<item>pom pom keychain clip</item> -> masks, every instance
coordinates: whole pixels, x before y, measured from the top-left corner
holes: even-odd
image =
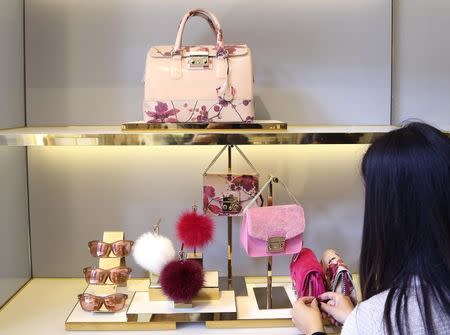
[[[150,273],[150,282],[158,282],[158,277],[153,275],[159,275],[165,265],[176,258],[175,250],[171,241],[166,237],[159,234],[161,218],[157,223],[158,224],[153,225],[153,231],[145,233],[138,238],[135,242],[133,250],[133,256],[137,264]]]

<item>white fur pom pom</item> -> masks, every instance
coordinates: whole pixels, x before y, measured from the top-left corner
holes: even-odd
[[[172,243],[168,238],[149,232],[140,236],[135,242],[133,246],[133,256],[137,264],[148,271],[155,274],[159,274],[164,266],[169,262],[175,259],[175,251]]]

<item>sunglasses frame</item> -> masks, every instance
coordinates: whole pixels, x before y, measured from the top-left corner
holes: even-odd
[[[82,309],[87,312],[98,312],[104,305],[108,312],[118,312],[122,310],[125,306],[129,295],[121,293],[116,293],[105,296],[99,296],[88,293],[82,293],[78,295],[78,300]],[[111,298],[123,298],[123,305],[120,309],[114,310],[114,308],[108,307],[106,301]],[[95,307],[91,310],[85,309],[83,306],[82,299],[85,297],[89,297],[99,303],[98,307],[95,308]]]
[[[134,241],[130,240],[118,240],[114,242],[110,243],[97,240],[93,240],[88,242],[88,246],[90,253],[93,257],[100,258],[120,258],[128,256],[131,252],[132,248],[134,244]],[[117,255],[114,249],[114,245],[119,242],[126,242],[130,244],[130,248],[129,252],[122,255]],[[101,245],[106,247],[106,251],[102,253],[98,253],[98,245]],[[95,245],[96,243],[96,249],[93,251],[92,247],[94,243]],[[114,257],[110,256],[112,252],[113,256],[114,254]]]
[[[90,266],[91,267],[86,267],[83,269],[83,273],[86,281],[88,284],[97,285],[104,285],[108,279],[114,284],[119,285],[126,284],[129,278],[132,271],[133,270],[129,267],[125,266],[119,266],[109,269],[103,269],[98,267]],[[127,270],[127,278],[122,282],[117,282],[112,279],[111,274],[114,270],[123,270],[121,269]],[[98,280],[98,282],[95,282],[91,280],[91,275],[87,275],[88,271],[100,271],[106,273],[105,278],[103,281]]]

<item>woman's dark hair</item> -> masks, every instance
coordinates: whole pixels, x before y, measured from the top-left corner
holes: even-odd
[[[367,150],[362,163],[362,172],[366,189],[364,223],[360,261],[360,278],[363,301],[388,289],[384,312],[384,321],[387,333],[409,334],[407,302],[408,296],[416,296],[425,328],[428,334],[434,334],[433,310],[450,317],[450,212],[449,208],[450,196],[450,139],[436,128],[422,123],[414,122],[378,138]]]

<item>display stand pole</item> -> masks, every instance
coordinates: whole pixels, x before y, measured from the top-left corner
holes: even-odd
[[[125,261],[125,257],[115,257],[111,252],[111,255],[107,257],[99,258],[99,262],[98,267],[107,270],[120,266],[124,266],[126,265]],[[124,232],[115,232],[105,231],[103,234],[103,238],[102,242],[111,243],[115,242],[119,240],[124,240],[125,236]],[[116,293],[116,287],[125,287],[127,284],[117,285],[113,284],[108,277],[104,285],[95,285],[95,288],[99,290],[101,287],[103,293],[107,294]]]
[[[120,266],[124,266],[126,265],[125,261],[125,257],[115,257],[112,253],[109,257],[100,258],[99,261],[99,267],[108,270],[115,267]],[[124,232],[111,232],[105,231],[103,234],[103,242],[110,243],[112,243],[120,240],[124,240],[125,236]]]
[[[272,306],[272,256],[268,256],[267,259],[267,304],[266,308],[271,310]],[[274,178],[272,183],[270,181],[269,188],[268,202],[267,205],[272,207],[273,203],[273,182],[278,182],[278,179]]]
[[[158,284],[159,282],[159,275],[157,275],[149,271],[149,275],[150,283],[149,287],[153,286],[151,285],[154,284]],[[162,220],[163,219],[159,218],[156,224],[153,225],[153,232],[155,235],[159,235],[160,231],[160,224]]]
[[[232,231],[233,219],[230,215],[227,218],[227,228],[228,244],[227,257],[228,269],[227,267],[228,290],[232,290],[232,246],[233,240]],[[231,156],[232,150],[233,145],[228,145],[228,174],[232,174],[232,154]]]

